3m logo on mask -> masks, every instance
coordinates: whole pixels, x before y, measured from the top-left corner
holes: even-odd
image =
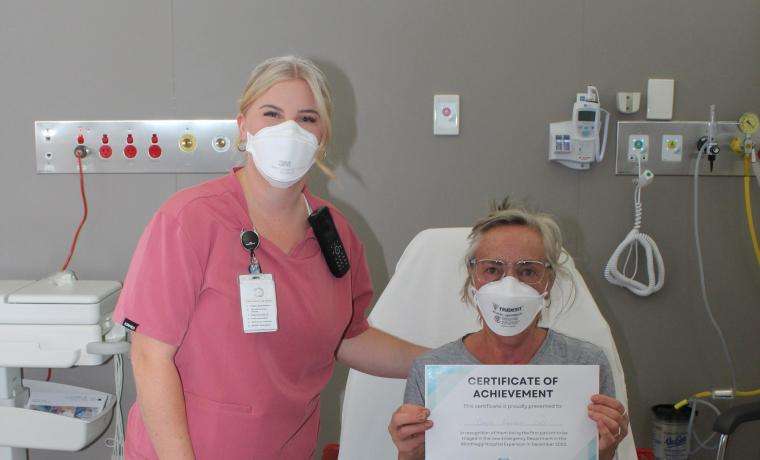
[[[254,136],[249,132],[247,136],[246,150],[250,153],[257,169],[273,187],[282,188],[287,188],[301,180],[311,167],[315,160],[315,155],[319,147],[319,141],[315,135],[301,127],[293,119],[273,126],[262,128]]]

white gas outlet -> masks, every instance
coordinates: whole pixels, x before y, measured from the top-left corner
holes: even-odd
[[[661,148],[662,162],[681,162],[683,159],[683,135],[664,134],[662,138]]]
[[[628,161],[632,162],[636,162],[638,157],[643,162],[648,161],[649,145],[649,136],[645,134],[635,134],[629,135],[628,142]]]

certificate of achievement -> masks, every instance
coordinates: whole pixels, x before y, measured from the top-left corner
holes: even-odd
[[[425,459],[430,460],[453,459],[524,460],[533,459],[596,460],[598,456],[596,424],[587,416],[590,397],[599,392],[599,367],[595,365],[425,365],[425,401],[434,425],[425,435]]]

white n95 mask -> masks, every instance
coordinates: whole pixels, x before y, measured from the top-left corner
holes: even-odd
[[[471,293],[486,324],[493,332],[501,336],[513,336],[522,332],[531,324],[543,307],[547,306],[546,292],[542,294],[530,286],[521,282],[512,276],[508,276],[496,281],[488,283],[477,290],[471,286]]]
[[[286,188],[291,186],[303,178],[315,161],[315,154],[319,146],[316,136],[291,120],[272,126],[263,128],[254,135],[247,133],[246,149],[251,155],[257,169],[262,175],[273,187]]]

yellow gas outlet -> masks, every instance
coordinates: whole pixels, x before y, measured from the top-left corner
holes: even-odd
[[[187,153],[191,153],[195,151],[197,147],[197,143],[196,139],[194,135],[190,133],[186,133],[179,138],[179,149],[183,152]]]
[[[744,153],[743,144],[742,140],[741,140],[737,137],[733,137],[730,142],[729,144],[731,151],[737,154],[741,155]]]

